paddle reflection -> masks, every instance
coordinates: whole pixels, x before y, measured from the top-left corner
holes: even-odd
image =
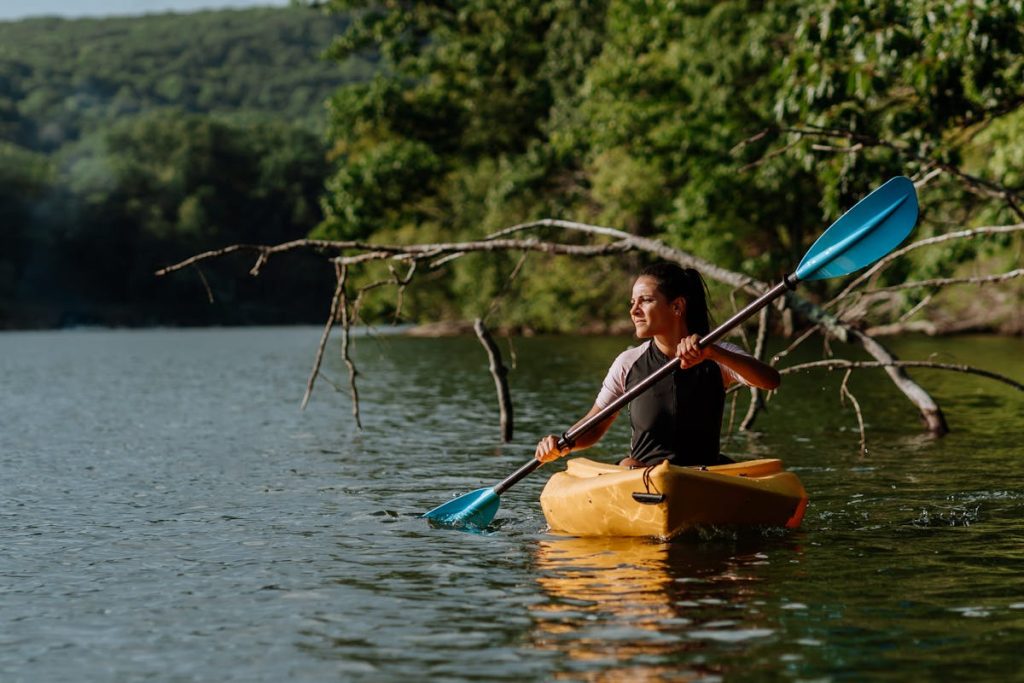
[[[535,555],[538,582],[551,600],[532,607],[534,644],[538,649],[560,651],[566,656],[557,679],[605,681],[684,681],[722,673],[717,666],[698,662],[695,654],[706,647],[706,639],[691,636],[697,627],[706,628],[721,617],[723,609],[734,613],[754,597],[756,578],[746,569],[758,560],[757,548],[739,548],[734,542],[708,543],[693,540],[662,543],[640,538],[559,538],[539,541]]]

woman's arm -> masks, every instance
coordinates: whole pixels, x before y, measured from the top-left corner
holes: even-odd
[[[607,431],[619,413],[614,413],[606,419],[598,423],[588,431],[578,437],[573,447],[563,450],[558,449],[557,442],[560,437],[555,435],[549,435],[545,437],[538,443],[535,454],[535,458],[543,463],[549,462],[565,456],[573,451],[587,448],[598,442]],[[574,426],[580,424],[597,413],[602,409],[595,404],[585,416],[578,421]]]
[[[749,385],[766,390],[774,390],[781,384],[781,378],[778,372],[772,367],[749,355],[732,351],[714,344],[702,349],[697,344],[700,336],[692,335],[681,340],[677,351],[682,367],[690,367],[706,360],[712,360],[733,371]]]
[[[774,390],[781,384],[781,377],[776,369],[749,355],[735,352],[713,344],[709,347],[711,359],[728,368],[737,374],[749,385],[767,390]]]

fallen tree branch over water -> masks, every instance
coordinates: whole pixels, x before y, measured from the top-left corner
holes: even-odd
[[[812,361],[779,369],[779,374],[788,374],[816,369],[824,369],[828,370],[839,369],[859,369],[896,367],[900,368],[911,367],[943,370],[971,374],[988,378],[1005,384],[1019,391],[1024,392],[1024,384],[998,373],[963,364],[941,363],[930,361],[901,361],[897,360],[887,363],[883,363],[875,361],[853,361],[842,359],[827,359],[818,361]]]
[[[256,277],[272,255],[301,250],[318,252],[335,265],[337,284],[302,404],[307,405],[321,366],[327,342],[336,322],[341,328],[342,358],[349,372],[349,386],[356,423],[360,425],[356,368],[349,353],[350,326],[358,317],[363,294],[374,287],[395,286],[401,310],[401,296],[417,272],[433,272],[470,253],[517,252],[581,258],[608,257],[636,251],[699,270],[707,278],[732,287],[735,292],[755,297],[770,289],[770,284],[725,268],[655,240],[613,228],[557,219],[545,219],[512,226],[480,240],[403,245],[362,242],[302,239],[275,245],[239,244],[201,253],[157,271],[157,275],[165,275],[202,262],[241,252],[255,252],[258,258],[249,272]],[[907,375],[906,368],[943,366],[919,361],[900,361],[871,334],[862,329],[864,313],[848,309],[836,315],[826,310],[853,293],[861,297],[915,286],[935,289],[955,284],[990,282],[1019,277],[1018,270],[995,276],[939,279],[856,293],[853,288],[876,279],[881,270],[908,251],[950,240],[1002,234],[1024,230],[1024,224],[959,231],[922,240],[895,251],[856,279],[831,301],[820,305],[789,291],[778,305],[781,310],[788,311],[811,325],[791,346],[772,360],[776,363],[815,333],[822,334],[827,346],[830,338],[859,346],[875,359],[866,365],[842,365],[856,361],[822,360],[817,367],[883,367],[894,383],[918,410],[928,430],[936,435],[949,431],[944,415],[930,394]],[[350,268],[374,262],[387,263],[392,277],[363,286],[352,301],[345,290]],[[588,244],[511,236],[538,229],[552,229],[598,241]],[[740,429],[749,429],[765,402],[756,391]],[[766,309],[760,319],[754,353],[763,357],[769,316]],[[410,268],[404,278],[394,269],[398,263]],[[805,364],[779,370],[783,373],[812,366]],[[509,281],[519,273],[521,259]],[[982,375],[986,371],[960,370]]]
[[[898,259],[915,250],[926,247],[941,244],[948,241],[968,239],[978,237],[1014,233],[1024,231],[1024,222],[1012,225],[998,226],[989,226],[947,233],[919,240],[895,250],[877,262],[855,278],[838,294],[822,307],[826,309],[830,308],[840,301],[846,298],[858,287],[870,280],[876,280],[880,273]]]

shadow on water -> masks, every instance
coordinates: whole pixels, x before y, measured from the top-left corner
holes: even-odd
[[[784,535],[751,531],[743,534],[711,533],[689,535],[667,542],[627,538],[546,538],[538,542],[534,554],[536,581],[549,599],[531,608],[534,624],[531,639],[535,649],[562,653],[560,669],[555,678],[612,681],[698,680],[723,674],[728,666],[704,656],[709,649],[763,638],[774,634],[756,607],[761,600],[757,567],[767,564],[768,553],[800,554],[799,543]]]

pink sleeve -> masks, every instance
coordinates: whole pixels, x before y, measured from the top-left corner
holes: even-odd
[[[626,392],[626,380],[629,371],[640,355],[645,351],[646,344],[628,349],[620,354],[612,364],[604,380],[600,391],[595,401],[595,406],[602,409]]]

